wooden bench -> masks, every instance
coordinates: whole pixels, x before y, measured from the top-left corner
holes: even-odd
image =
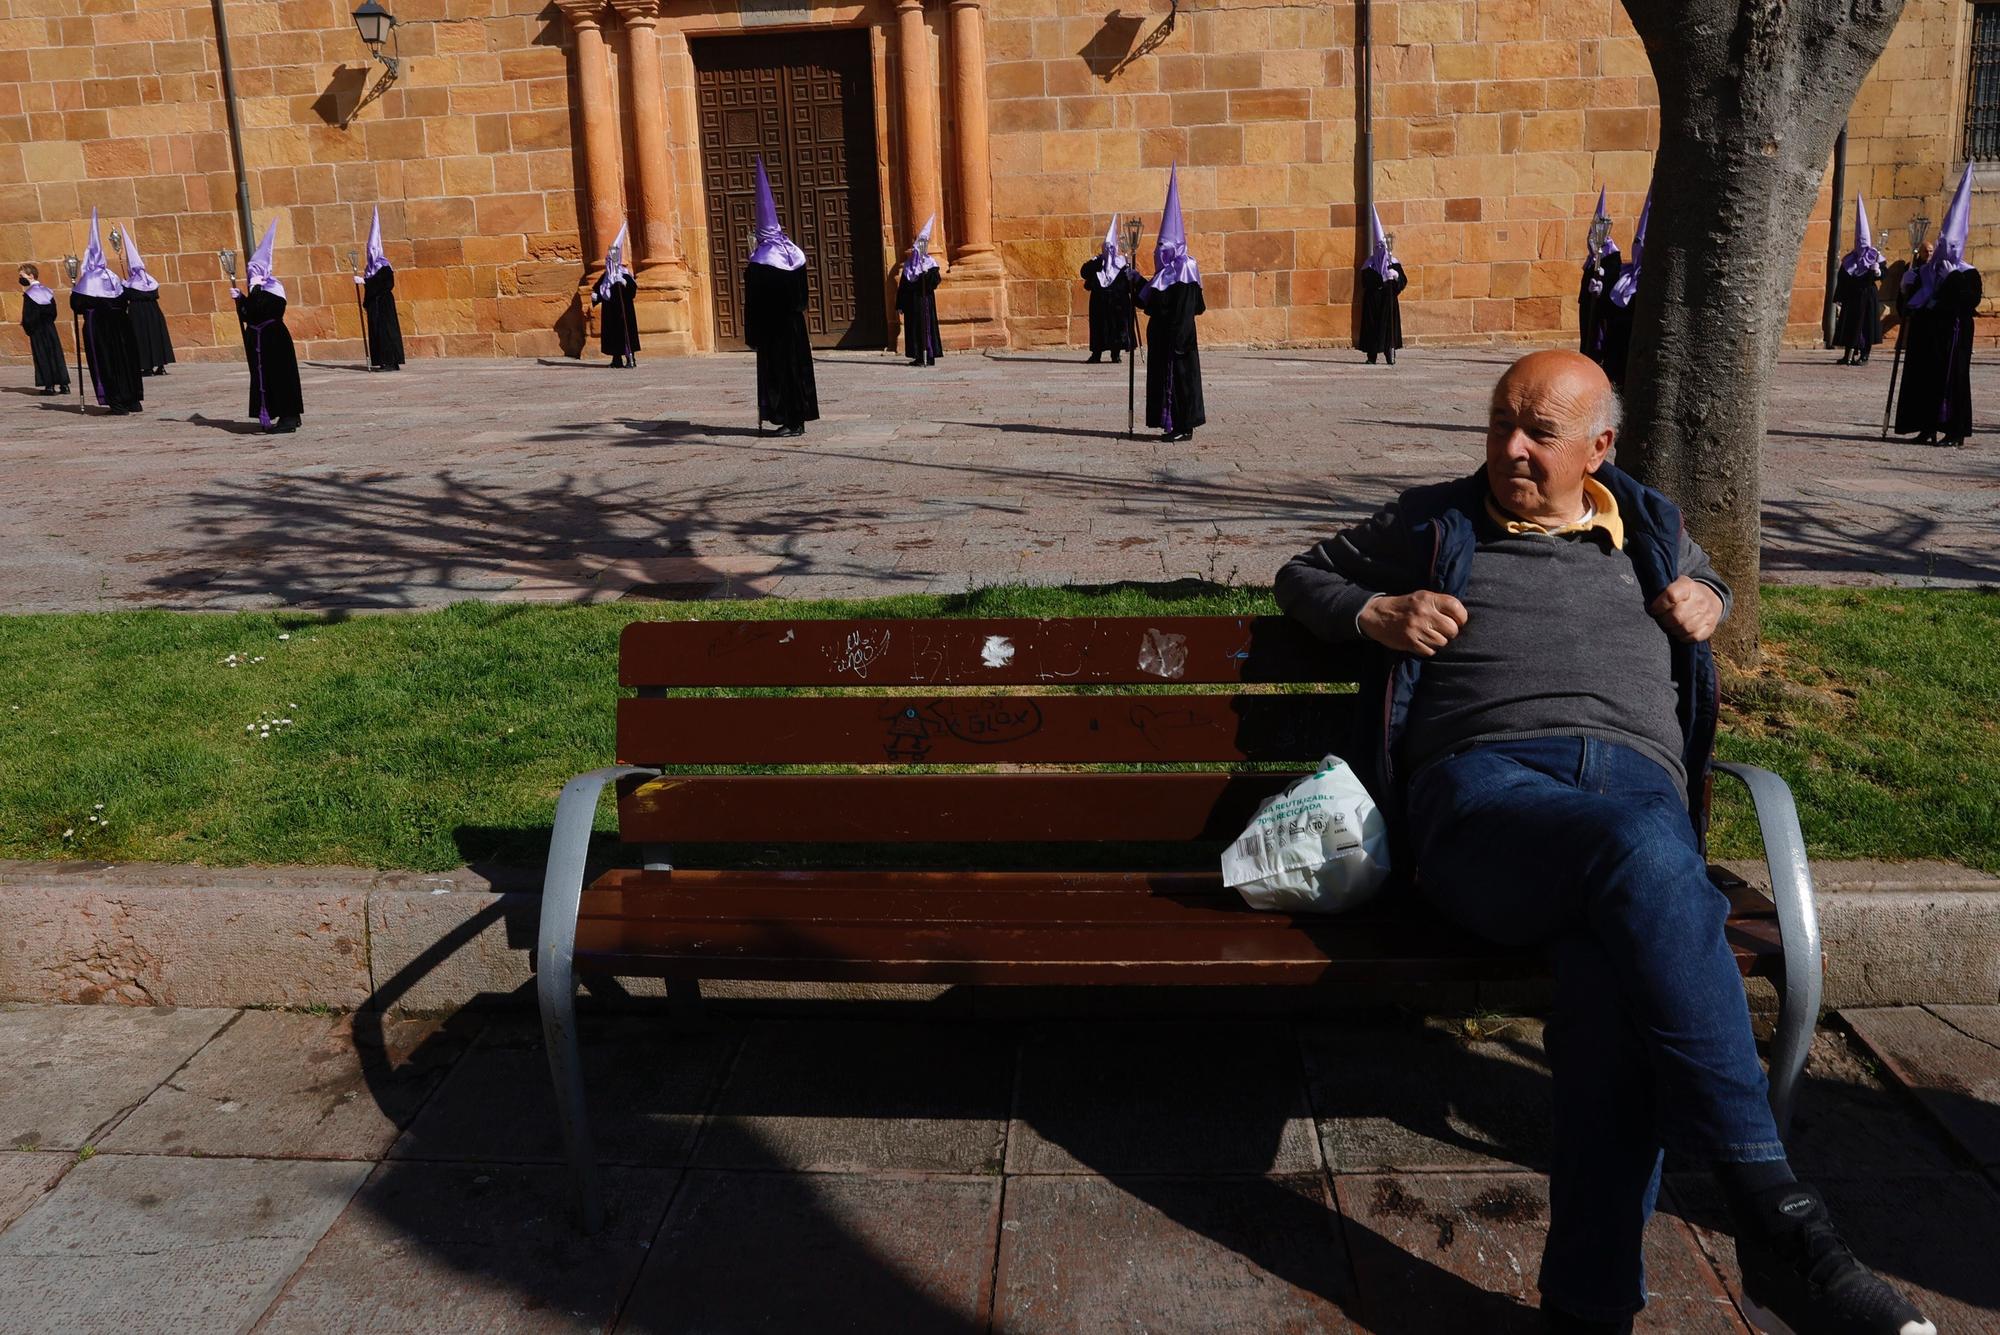
[[[601,1221],[573,1010],[576,974],[661,977],[682,985],[712,979],[1095,985],[1388,983],[1545,977],[1541,956],[1498,949],[1428,917],[1414,895],[1393,893],[1353,916],[1297,917],[1252,912],[1220,884],[1215,852],[1243,828],[1259,801],[1308,770],[1344,736],[1355,666],[1283,618],[1140,618],[1049,620],[637,622],[623,632],[617,733],[619,764],[572,779],[559,798],[544,890],[537,958],[539,998],[568,1156],[586,1229]],[[1777,902],[1717,870],[1735,905],[1729,936],[1744,973],[1776,979],[1783,997],[1772,1060],[1773,1106],[1787,1120],[1820,1004],[1820,954],[1810,875],[1789,790],[1767,770],[1721,765],[1749,787],[1763,831]],[[695,868],[672,865],[676,847],[734,843],[951,844],[968,870]],[[609,871],[582,887],[591,828],[602,787],[617,783],[620,837],[644,866]],[[1033,844],[1069,845],[1071,859],[1036,858]],[[1113,764],[1116,773],[1056,768]]]

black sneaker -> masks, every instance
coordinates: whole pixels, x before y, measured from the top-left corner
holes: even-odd
[[[1897,1291],[1858,1262],[1836,1230],[1817,1190],[1794,1182],[1765,1191],[1755,1198],[1748,1221],[1739,1221],[1737,1253],[1743,1279],[1743,1311],[1752,1326],[1766,1335],[1936,1335],[1936,1327]]]

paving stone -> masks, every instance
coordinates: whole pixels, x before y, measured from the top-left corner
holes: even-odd
[[[599,1161],[678,1165],[686,1161],[700,1119],[738,1043],[734,1036],[713,1032],[688,1033],[660,1019],[584,1017],[580,1033],[589,1126]],[[563,1157],[550,1072],[537,1026],[509,1022],[484,1031],[437,1090],[391,1152],[398,1158],[489,1161],[558,1160]]]
[[[292,1158],[379,1159],[466,1047],[469,1024],[448,1028],[439,1022],[384,1020],[378,1012],[328,1018],[279,1012],[247,1012],[142,1104],[99,1147],[109,1152],[271,1156]]]
[[[1284,1024],[1172,1024],[1052,1026],[1030,1035],[1022,1045],[1016,1107],[1007,1156],[1008,1173],[1224,1173],[1313,1172],[1319,1167],[1292,1031]]]
[[[133,1008],[114,1006],[25,1006],[0,1003],[0,1146],[76,1150],[112,1118],[144,1099],[231,1019],[235,1012],[219,1009]]]
[[[901,1170],[966,1173],[999,1172],[1013,1083],[1012,1034],[980,1025],[897,1025],[788,1023],[758,1028],[749,1035],[702,1134],[695,1162],[704,1167],[773,1167],[818,1171]]]
[[[1948,1137],[1905,1093],[1884,1082],[1865,1048],[1841,1033],[1823,1030],[1815,1035],[1792,1125],[1785,1137],[1788,1156],[1796,1172],[1808,1180],[1844,1176],[1957,1171],[1964,1163]],[[1669,1170],[1695,1166],[1678,1164],[1670,1154]]]
[[[302,1265],[257,1329],[285,1333],[422,1331],[429,1335],[511,1335],[516,1332],[606,1330],[647,1253],[679,1177],[675,1171],[627,1167],[603,1175],[607,1216],[602,1230],[586,1237],[576,1228],[566,1169],[537,1165],[476,1165],[391,1162],[377,1169]]]
[[[2000,1048],[2000,1005],[1933,1005],[1926,1008],[1954,1028],[1993,1047]]]
[[[370,1170],[366,1164],[100,1155],[79,1165],[0,1237],[0,1330],[29,1332],[113,1332],[136,1335],[241,1330],[253,1322],[335,1219]]]
[[[636,1331],[767,1332],[784,1335],[794,1331],[961,1335],[986,1328],[1001,1188],[1000,1178],[892,1177],[694,1171],[687,1174],[625,1310],[620,1326]]]
[[[1941,1332],[1993,1332],[2000,1327],[2000,1269],[1994,1265],[1994,1240],[2000,1237],[2000,1189],[1974,1172],[1815,1180],[1844,1239],[1863,1263],[1898,1287]],[[1740,1297],[1740,1277],[1725,1204],[1711,1175],[1670,1175],[1662,1206],[1690,1222],[1732,1297]]]
[[[1552,1088],[1539,1019],[1522,1017],[1487,1023],[1488,1036],[1471,1039],[1450,1020],[1302,1025],[1300,1032],[1310,1094],[1327,1163],[1335,1173],[1433,1168],[1472,1169],[1547,1166],[1552,1122]]]
[[[79,610],[109,605],[431,607],[463,598],[604,598],[606,581],[573,577],[586,556],[600,569],[604,533],[621,535],[616,559],[638,570],[683,559],[757,589],[846,596],[990,583],[1018,572],[1024,514],[1038,537],[1075,539],[1103,521],[1144,516],[1149,544],[1109,555],[1103,579],[1228,572],[1261,584],[1301,546],[1414,482],[1460,476],[1477,458],[1485,396],[1509,357],[1470,350],[1414,350],[1388,375],[1349,354],[1295,356],[1220,347],[1204,349],[1212,419],[1192,447],[1125,438],[1121,383],[1073,355],[1001,359],[955,354],[916,384],[899,384],[884,358],[819,359],[823,419],[798,443],[750,435],[743,356],[656,359],[611,378],[529,359],[418,361],[399,377],[331,376],[288,448],[250,448],[219,419],[241,412],[241,365],[185,364],[148,388],[148,412],[115,425],[63,411],[11,412],[8,463],[18,486],[0,520],[0,605],[19,611]],[[1781,582],[1977,584],[2000,581],[2000,514],[1992,505],[1991,451],[1924,450],[1878,438],[1883,373],[1830,371],[1817,351],[1781,355],[1770,396],[1763,482],[1765,574]],[[953,543],[925,555],[921,585],[887,561],[858,558],[855,545],[903,526],[930,535],[946,517]],[[1982,351],[1971,372],[1978,402],[2000,393],[2000,363]],[[1073,577],[1073,568],[1035,565],[1035,578]]]
[[[1353,1304],[1352,1283],[1336,1217],[1320,1176],[1293,1175],[1250,1178],[1173,1178],[1029,1177],[1009,1180],[1001,1235],[994,1328],[1015,1335],[1093,1334],[1105,1331],[1194,1331],[1268,1335],[1356,1331],[1346,1312]]]
[[[1895,1077],[1935,1117],[1969,1156],[1985,1165],[2000,1165],[2000,1049],[1920,1007],[1844,1011],[1841,1015]]]
[[[1374,1330],[1540,1332],[1537,1279],[1548,1214],[1547,1179],[1531,1174],[1417,1173],[1336,1177],[1335,1187],[1358,1285],[1361,1312]],[[1694,1237],[1678,1219],[1656,1213],[1644,1240],[1649,1304],[1637,1328],[1655,1332],[1746,1332]]]
[[[59,1152],[8,1152],[0,1155],[0,1232],[5,1229],[58,1183],[75,1162],[74,1156]]]

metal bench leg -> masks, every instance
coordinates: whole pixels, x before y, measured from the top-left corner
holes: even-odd
[[[1780,928],[1785,969],[1770,1064],[1771,1103],[1780,1134],[1788,1132],[1821,1006],[1823,983],[1823,955],[1811,872],[1794,799],[1781,777],[1758,766],[1718,762],[1715,768],[1736,778],[1749,790],[1761,831]]]
[[[574,778],[564,788],[558,801],[545,876],[537,945],[537,991],[562,1136],[572,1175],[574,1202],[584,1233],[595,1233],[603,1223],[603,1205],[589,1136],[575,1014],[574,946],[587,854],[599,795],[606,784],[629,775],[655,775],[657,770],[615,765]]]

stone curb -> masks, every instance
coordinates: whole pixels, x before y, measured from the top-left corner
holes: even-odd
[[[380,1008],[409,1013],[440,1013],[483,1002],[532,1006],[530,959],[540,901],[538,872],[463,870],[433,876],[342,868],[208,868],[151,864],[0,862],[0,1001],[88,1004]],[[2000,878],[1951,864],[1854,861],[1814,865],[1828,970],[1824,1004],[1830,1007],[2000,1003]],[[704,985],[705,994],[775,1001],[846,999],[935,1000],[950,988],[717,983]],[[1513,986],[1426,997],[1439,1006],[1534,1004],[1539,991]],[[996,994],[980,1011],[1032,1011]],[[1767,883],[1761,862],[1730,866],[1755,883]],[[661,994],[637,979],[626,988],[634,996]]]

